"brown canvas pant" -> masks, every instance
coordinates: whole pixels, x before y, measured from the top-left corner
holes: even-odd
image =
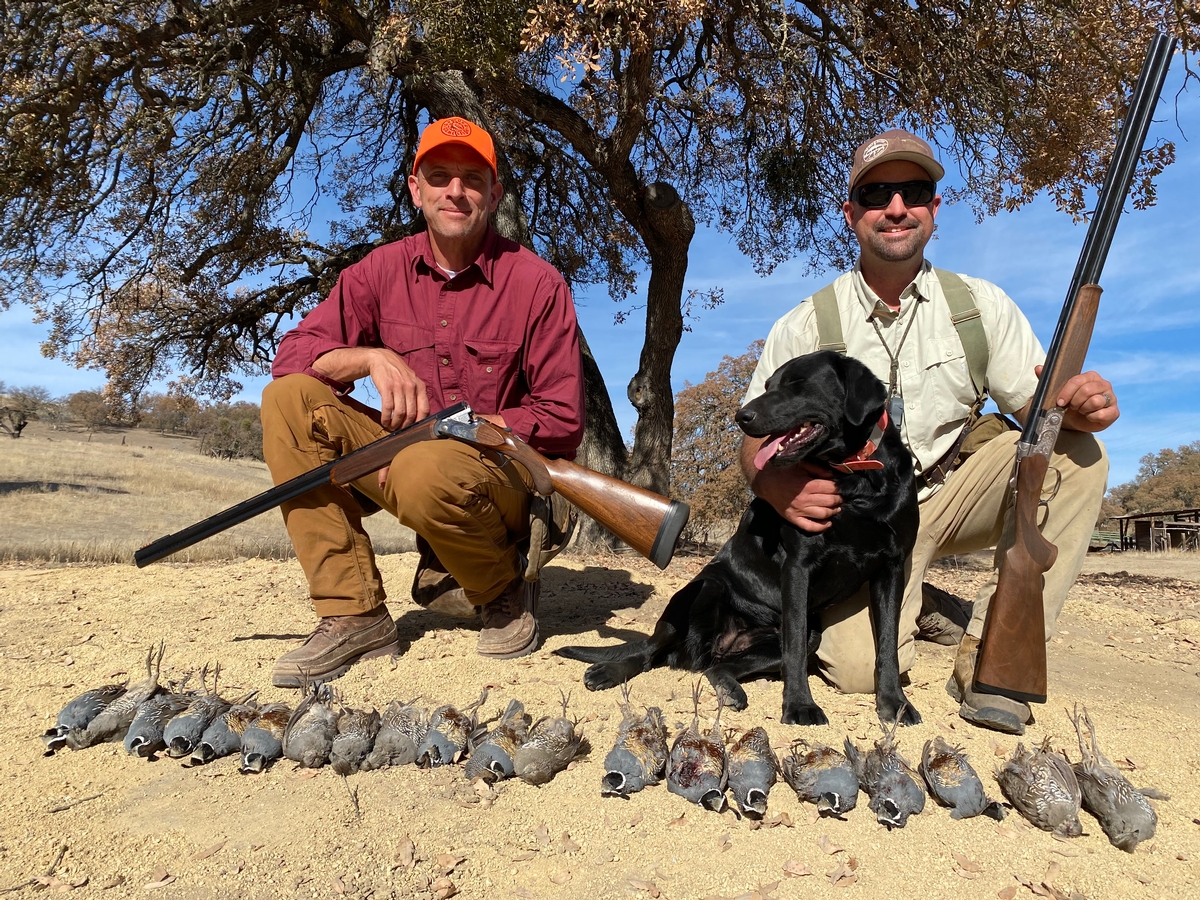
[[[385,486],[380,488],[375,472],[353,483],[353,488],[424,537],[475,606],[494,600],[521,572],[517,543],[528,534],[530,485],[527,473],[516,464],[502,465],[499,458],[454,439],[420,442],[402,450],[393,460]],[[385,592],[369,538],[362,525],[363,511],[350,489],[328,485],[281,505],[285,525],[307,580],[316,613],[322,617],[365,613],[385,602]],[[349,398],[339,397],[323,382],[304,374],[292,374],[272,381],[263,392],[262,411],[265,458],[276,485],[332,461],[388,434],[379,423],[379,413]]]
[[[1019,432],[1011,431],[990,440],[953,472],[939,491],[921,503],[918,539],[906,569],[906,584],[899,631],[899,670],[906,673],[914,663],[917,620],[922,606],[921,585],[930,562],[943,557],[997,546],[996,566],[1002,552],[1013,544],[1008,487]],[[1049,464],[1061,474],[1061,486],[1044,514],[1043,536],[1058,547],[1057,561],[1045,575],[1043,598],[1047,641],[1081,568],[1107,484],[1108,461],[1103,444],[1092,435],[1063,430]],[[847,693],[874,693],[875,650],[866,585],[855,596],[823,612],[823,632],[817,655],[821,674],[838,689]],[[998,575],[996,568],[978,592],[967,633],[979,638]],[[1047,476],[1047,485],[1053,485],[1053,470]]]

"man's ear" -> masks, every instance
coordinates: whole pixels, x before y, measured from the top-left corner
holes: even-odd
[[[856,426],[878,419],[887,401],[887,393],[883,384],[864,364],[850,357],[842,357],[845,389],[844,413],[848,422]]]

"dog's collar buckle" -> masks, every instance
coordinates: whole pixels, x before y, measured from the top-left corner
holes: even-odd
[[[879,470],[885,468],[882,461],[870,458],[877,450],[889,420],[886,407],[874,427],[866,444],[855,454],[838,463],[829,463],[834,470],[846,473],[851,473],[868,470]]]

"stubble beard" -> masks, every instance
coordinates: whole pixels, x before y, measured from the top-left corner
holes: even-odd
[[[898,262],[911,260],[922,251],[925,242],[920,228],[918,227],[906,232],[904,240],[887,239],[882,231],[872,230],[868,235],[868,244],[876,257],[887,262]]]

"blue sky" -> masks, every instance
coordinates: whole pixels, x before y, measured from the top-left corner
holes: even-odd
[[[1178,160],[1158,179],[1158,205],[1144,211],[1127,210],[1122,217],[1101,280],[1104,293],[1086,366],[1112,380],[1123,411],[1120,420],[1104,434],[1112,464],[1110,486],[1135,478],[1142,455],[1200,439],[1200,423],[1191,417],[1200,410],[1200,275],[1200,230],[1188,225],[1200,200],[1189,195],[1200,183],[1200,88],[1175,98],[1183,82],[1183,59],[1176,57],[1150,137],[1175,140]],[[1017,213],[995,216],[978,225],[966,205],[943,205],[928,256],[936,265],[994,281],[1025,311],[1043,345],[1049,344],[1087,228],[1073,223],[1043,197]],[[804,277],[803,260],[782,265],[770,277],[760,278],[724,233],[701,229],[690,247],[687,289],[724,288],[725,305],[701,313],[679,347],[672,373],[675,389],[702,380],[726,354],[739,355],[780,316],[837,274]],[[616,308],[602,287],[579,292],[576,297],[580,320],[602,370],[623,431],[629,435],[636,415],[624,397],[626,385],[636,370],[645,321],[635,314],[623,325],[612,324]],[[47,328],[32,323],[29,308],[17,304],[0,315],[0,380],[11,386],[42,385],[55,396],[102,385],[100,374],[41,357],[39,347]],[[245,398],[256,401],[266,378],[246,380]]]

